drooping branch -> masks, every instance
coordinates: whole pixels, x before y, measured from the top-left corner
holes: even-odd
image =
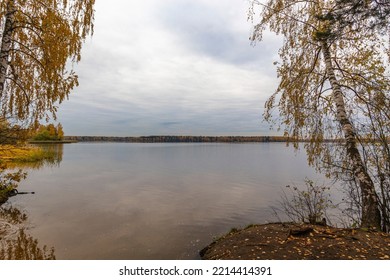
[[[326,67],[326,72],[333,91],[333,98],[335,103],[337,119],[341,126],[344,134],[346,149],[348,155],[350,159],[350,163],[355,176],[359,183],[362,195],[362,206],[363,210],[361,223],[363,227],[373,227],[379,229],[381,228],[381,219],[380,212],[378,208],[378,202],[373,182],[364,166],[361,156],[356,144],[357,140],[355,130],[347,115],[343,94],[340,86],[334,73],[329,47],[326,41],[322,41],[322,51]]]

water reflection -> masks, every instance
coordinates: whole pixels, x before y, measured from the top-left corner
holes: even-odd
[[[23,169],[27,168],[30,169],[40,169],[44,167],[60,167],[60,163],[62,162],[63,156],[63,144],[37,144],[33,145],[42,149],[44,154],[44,159],[38,160],[11,162],[7,163],[7,168],[12,169],[22,168]]]
[[[17,208],[16,208],[9,204],[0,205],[0,260],[55,260],[55,252],[54,248],[48,248],[46,245],[42,247],[39,246],[38,240],[29,234],[25,226],[28,218],[26,213]]]
[[[275,220],[270,208],[279,199],[281,186],[302,182],[305,177],[315,178],[315,172],[307,167],[305,154],[296,155],[283,144],[128,144],[106,143],[79,143],[64,146],[64,157],[60,168],[45,168],[30,171],[28,179],[19,186],[21,190],[36,191],[37,195],[18,196],[11,201],[28,208],[29,218],[34,225],[30,232],[45,244],[54,244],[58,259],[193,259],[198,257],[198,251],[211,242],[214,237],[224,234],[233,227],[243,227],[251,223],[271,222]]]
[[[42,248],[39,244],[38,239],[33,237],[30,233],[27,227],[28,218],[26,213],[8,202],[11,197],[22,195],[31,195],[35,192],[27,191],[18,191],[17,186],[21,179],[25,179],[27,175],[21,169],[38,169],[51,166],[58,167],[62,161],[63,149],[63,145],[42,145],[41,148],[44,152],[44,159],[42,160],[27,162],[8,163],[0,172],[2,183],[6,188],[13,188],[0,198],[0,260],[52,260],[56,259],[54,252],[54,248],[48,248],[45,244]],[[20,169],[18,172],[12,172],[8,173],[5,171],[13,169]]]
[[[42,166],[46,166],[59,167],[63,159],[63,144],[43,144],[39,145],[36,145],[43,149],[47,155],[47,158],[46,158],[41,162]]]

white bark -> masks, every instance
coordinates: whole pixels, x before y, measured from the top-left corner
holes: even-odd
[[[12,44],[12,37],[14,22],[14,17],[16,9],[15,8],[15,4],[14,0],[9,0],[7,4],[7,11],[5,17],[5,21],[2,39],[1,43],[0,56],[0,98],[3,96],[9,63],[9,56]]]
[[[336,117],[342,128],[345,140],[346,150],[349,157],[353,172],[361,190],[362,198],[362,227],[374,227],[380,230],[381,224],[381,218],[378,199],[376,193],[374,184],[367,171],[362,160],[361,155],[357,146],[356,132],[348,116],[346,111],[344,97],[340,86],[336,77],[331,58],[329,47],[326,41],[322,41],[322,51],[326,68],[327,76],[332,88],[334,101],[336,108]]]

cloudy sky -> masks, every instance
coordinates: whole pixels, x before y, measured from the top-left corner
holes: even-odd
[[[81,62],[76,66],[80,85],[60,107],[58,117],[67,135],[97,135],[130,136],[153,135],[256,135],[275,134],[275,131],[269,131],[269,125],[261,121],[265,99],[274,91],[277,83],[275,67],[272,62],[277,60],[277,52],[280,42],[275,36],[267,35],[262,42],[253,47],[249,40],[253,24],[247,21],[248,0],[142,0],[137,1],[119,0],[96,0],[95,33],[84,45]]]

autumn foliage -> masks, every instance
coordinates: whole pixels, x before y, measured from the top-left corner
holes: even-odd
[[[1,41],[0,60],[0,105],[3,117],[36,124],[43,118],[56,117],[57,106],[67,98],[73,88],[78,85],[78,77],[73,70],[73,65],[80,61],[82,45],[87,35],[92,33],[93,29],[94,4],[95,0],[81,1],[73,0],[69,1],[63,0],[7,0],[0,2],[0,37]]]
[[[388,140],[390,133],[390,76],[388,58],[385,54],[390,54],[389,42],[384,37],[390,30],[390,16],[385,16],[389,11],[388,1],[332,0],[308,1],[276,0],[254,1],[249,15],[255,23],[252,40],[261,40],[266,29],[283,37],[283,44],[279,51],[280,59],[276,62],[279,85],[266,103],[264,116],[266,120],[279,125],[291,139],[309,139],[304,145],[308,156],[308,162],[326,175],[357,191],[358,205],[361,215],[360,225],[364,227],[380,228],[385,231],[390,231],[390,203],[388,194],[390,190],[390,152]],[[342,139],[341,145],[329,145],[324,139]]]
[[[56,126],[53,124],[44,125],[40,125],[36,131],[32,133],[32,140],[39,141],[58,141],[63,140],[64,134],[63,129],[61,124],[60,123]]]

